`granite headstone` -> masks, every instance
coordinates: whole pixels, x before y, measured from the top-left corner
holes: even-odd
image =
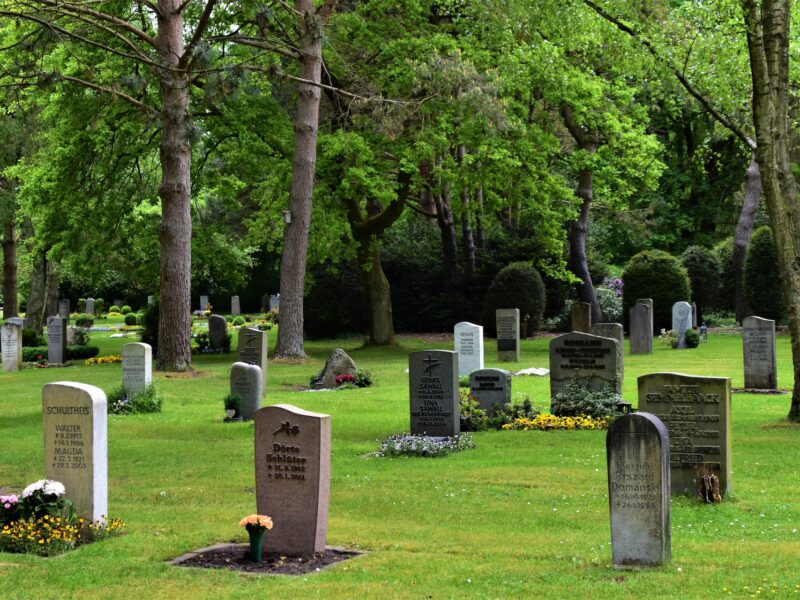
[[[571,332],[552,339],[549,346],[551,402],[559,391],[575,377],[590,389],[598,390],[610,383],[617,393],[621,393],[620,371],[618,364],[618,340],[577,332]]]
[[[269,310],[275,310],[280,308],[280,294],[275,294],[277,295],[271,295],[269,298]]]
[[[587,333],[591,333],[591,304],[584,302],[574,302],[571,308],[571,325],[572,331]]]
[[[618,342],[617,349],[617,362],[618,378],[620,382],[620,390],[624,377],[624,335],[623,326],[618,323],[598,323],[592,325],[591,330],[592,335],[614,339]]]
[[[409,353],[409,378],[411,434],[424,434],[434,436],[454,436],[460,433],[460,405],[457,362],[459,357],[455,351],[431,350]]]
[[[238,333],[238,357],[240,362],[259,366],[260,370],[261,385],[260,398],[263,398],[266,392],[268,348],[268,332],[248,327],[241,327]]]
[[[241,402],[239,414],[245,420],[253,419],[261,404],[261,368],[257,365],[240,362],[234,362],[231,368],[230,377],[230,391],[231,395],[236,394],[240,396]]]
[[[85,307],[86,309],[86,313],[92,315],[96,314],[95,313],[95,299],[93,298],[87,298]]]
[[[231,296],[231,315],[235,317],[240,315],[241,313],[240,299],[238,295]]]
[[[483,327],[478,325],[467,322],[458,322],[454,328],[454,340],[455,350],[458,354],[458,367],[459,375],[468,375],[473,371],[484,368],[484,356]]]
[[[750,389],[773,390],[777,388],[776,351],[775,321],[754,316],[742,319],[744,368],[744,387]]]
[[[58,316],[65,319],[69,320],[70,312],[70,303],[69,299],[60,299],[58,302]]]
[[[511,386],[512,376],[510,372],[500,369],[489,368],[473,371],[470,375],[469,382],[470,394],[477,399],[481,409],[485,410],[489,413],[493,413],[493,408],[495,404],[503,406],[511,403]]]
[[[518,362],[520,358],[520,313],[518,308],[511,309],[496,309],[496,316],[497,345],[498,355],[498,360],[502,362]]]
[[[145,391],[152,383],[152,348],[149,344],[143,343],[130,343],[124,345],[122,351],[122,368],[123,388],[126,392],[133,393],[140,393]]]
[[[206,311],[209,303],[209,297],[206,295],[201,295],[200,297],[200,301],[199,305],[201,311]]]
[[[66,349],[67,345],[66,334],[66,319],[59,317],[48,317],[47,322],[48,356],[48,362],[51,364],[63,364],[66,359]]]
[[[630,323],[630,354],[648,354],[652,353],[653,339],[653,304],[651,299],[638,299],[629,311]]]
[[[208,319],[209,342],[211,350],[215,351],[219,351],[223,350],[223,345],[227,331],[227,321],[223,316],[217,315],[211,315]]]
[[[0,329],[0,345],[2,349],[2,357],[3,371],[9,372],[14,371],[19,371],[22,367],[22,327],[15,323],[9,322],[5,322]]]

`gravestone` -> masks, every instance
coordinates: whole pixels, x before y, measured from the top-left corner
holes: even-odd
[[[638,378],[638,410],[657,415],[664,423],[669,431],[671,463],[671,493],[682,493],[687,490],[696,494],[698,491],[694,483],[698,469],[716,474],[719,478],[721,495],[727,495],[731,490],[731,412],[730,379],[718,377],[701,377],[676,373],[652,373]]]
[[[208,319],[209,342],[211,350],[216,351],[221,351],[223,348],[223,344],[225,337],[227,334],[227,323],[225,318],[219,315],[211,315]]]
[[[330,415],[309,412],[290,405],[280,404],[261,408],[255,415],[255,459],[257,512],[272,517],[274,526],[264,537],[264,550],[289,555],[307,555],[325,550],[330,488],[331,422]]]
[[[7,323],[13,323],[18,325],[24,329],[28,327],[28,319],[19,317],[12,317],[4,321]]]
[[[473,371],[484,368],[484,363],[483,327],[467,322],[458,322],[454,328],[454,340],[455,350],[458,354],[458,369],[459,375],[468,375]]]
[[[469,379],[470,394],[478,400],[480,408],[484,410],[488,413],[493,413],[493,405],[498,404],[504,406],[511,403],[511,373],[505,370],[490,368],[477,370],[472,372]]]
[[[549,346],[551,402],[559,391],[575,377],[591,390],[598,390],[610,383],[617,394],[621,392],[618,341],[614,339],[576,332],[571,332],[552,339]]]
[[[460,433],[460,409],[457,360],[458,356],[456,352],[439,350],[413,352],[409,354],[410,430],[412,434],[424,434],[432,436],[454,436]]]
[[[64,483],[67,497],[73,502],[76,514],[92,521],[103,521],[107,513],[107,403],[105,393],[97,387],[85,384],[66,381],[46,384],[42,393],[42,408],[43,412],[45,470],[46,478]]]
[[[612,555],[613,567],[620,569],[654,568],[664,564],[671,559],[669,436],[665,426],[657,416],[647,413],[640,412],[624,415],[616,419],[610,427],[606,439]]]
[[[3,371],[9,372],[14,371],[19,371],[22,367],[22,327],[15,323],[9,322],[5,322],[0,329],[0,344],[2,352],[2,357]]]
[[[155,300],[153,295],[149,295],[148,294],[147,301],[148,306],[152,305],[154,304]]]
[[[123,305],[123,300],[121,299],[114,299],[113,303],[118,307],[121,309]]]
[[[614,339],[618,342],[617,349],[617,363],[618,377],[620,384],[620,390],[624,379],[624,335],[623,326],[618,323],[598,323],[592,325],[591,332],[592,335]]]
[[[692,327],[692,307],[688,302],[683,301],[674,303],[672,311],[672,329],[678,337],[678,348],[686,348],[685,337],[685,332]]]
[[[518,362],[520,358],[520,342],[519,338],[520,326],[520,316],[519,309],[515,308],[511,309],[496,309],[496,316],[497,345],[498,355],[498,360],[502,362]]]
[[[240,315],[241,313],[240,300],[238,295],[231,296],[231,315],[235,317]]]
[[[67,346],[75,344],[77,327],[69,326],[69,324],[66,328],[66,342]]]
[[[259,366],[261,383],[260,396],[261,399],[266,394],[268,346],[268,332],[248,327],[243,327],[239,329],[238,338],[238,357],[240,362]]]
[[[60,299],[58,302],[58,316],[65,319],[69,320],[70,312],[70,303],[69,299]]]
[[[122,351],[122,369],[123,389],[129,393],[140,393],[145,391],[152,383],[152,348],[149,344],[143,343],[130,343],[124,345]]]
[[[95,299],[93,298],[87,298],[86,301],[86,313],[92,315],[96,314],[95,313]]]
[[[697,329],[698,325],[697,312],[697,305],[695,301],[691,302],[692,316],[692,327],[693,329]]]
[[[209,303],[209,297],[206,295],[201,295],[200,298],[200,310],[202,311],[206,311]]]
[[[48,317],[47,322],[48,354],[48,363],[53,364],[63,364],[66,358],[66,319],[59,317]]]
[[[571,325],[572,331],[587,333],[591,333],[591,304],[584,302],[574,302],[571,308]]]
[[[239,414],[245,420],[253,419],[261,404],[261,368],[257,365],[249,364],[241,362],[234,362],[231,368],[230,377],[230,393],[239,395],[241,398],[241,402]]]
[[[653,336],[653,304],[651,299],[638,299],[629,312],[630,322],[629,326],[630,348],[630,354],[648,354],[652,353]]]
[[[775,321],[754,316],[750,316],[742,320],[743,335],[744,383],[745,388],[754,389],[773,390],[777,388],[776,352]]]
[[[269,300],[269,310],[273,310],[278,309],[279,311],[280,303],[280,294],[276,294],[278,295],[270,295]]]

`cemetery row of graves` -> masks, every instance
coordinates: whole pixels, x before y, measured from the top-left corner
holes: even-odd
[[[672,348],[653,346],[652,301],[640,300],[632,310],[627,354],[621,324],[591,324],[587,305],[573,306],[572,333],[530,342],[519,338],[519,310],[497,310],[497,340],[484,340],[482,326],[461,322],[454,327],[451,350],[430,342],[405,354],[405,369],[398,369],[398,356],[387,361],[395,365],[390,374],[366,349],[349,351],[376,371],[377,387],[364,389],[341,384],[352,381],[358,369],[343,350],[335,349],[318,375],[312,377],[312,390],[337,390],[334,394],[308,393],[309,386],[275,382],[274,371],[297,370],[304,366],[271,361],[268,369],[269,332],[243,326],[236,333],[237,360],[232,364],[226,354],[212,354],[195,378],[173,381],[167,375],[152,377],[152,348],[128,339],[114,340],[122,345],[119,372],[123,388],[130,396],[154,387],[171,388],[182,409],[192,405],[190,387],[202,390],[206,369],[227,388],[224,414],[218,401],[213,416],[205,415],[198,429],[216,428],[210,439],[234,437],[244,481],[255,481],[237,504],[250,504],[251,516],[240,521],[250,535],[233,543],[222,542],[218,533],[167,558],[184,565],[266,570],[279,573],[302,573],[292,558],[312,565],[312,575],[329,564],[346,561],[333,567],[327,580],[337,589],[353,570],[365,576],[372,556],[384,546],[378,541],[386,525],[374,529],[371,544],[357,543],[358,535],[342,525],[342,510],[350,520],[351,509],[338,495],[362,495],[342,482],[361,472],[364,481],[383,469],[375,461],[380,452],[354,452],[347,450],[354,444],[362,448],[387,435],[399,445],[423,437],[438,442],[466,437],[471,442],[455,449],[477,447],[469,452],[449,455],[440,462],[471,465],[472,472],[485,441],[495,456],[484,465],[504,473],[490,478],[492,489],[525,477],[525,467],[534,465],[549,490],[559,468],[534,459],[542,454],[563,457],[564,447],[574,443],[569,437],[550,440],[531,436],[578,436],[577,462],[593,463],[591,499],[577,500],[574,515],[584,511],[606,525],[594,524],[590,537],[601,542],[588,566],[599,584],[614,568],[656,568],[655,573],[668,574],[673,555],[686,557],[687,548],[673,542],[675,501],[679,510],[728,514],[740,501],[734,489],[732,377],[716,376],[707,349],[723,341],[722,335],[696,349],[673,353]],[[49,370],[36,398],[26,386],[24,412],[30,413],[21,452],[43,456],[44,472],[36,468],[27,473],[27,480],[41,477],[64,485],[50,500],[71,500],[74,513],[85,518],[78,539],[103,539],[110,536],[92,536],[88,528],[121,528],[121,514],[130,525],[138,519],[108,503],[120,465],[108,459],[115,428],[128,425],[108,417],[107,395],[90,381],[96,374],[63,359],[68,317],[48,318],[48,360],[60,369]],[[509,430],[465,434],[459,377],[468,377],[469,395],[488,414],[520,400],[517,388],[526,388],[544,412],[551,409],[563,387],[580,383],[588,391],[611,387],[616,399],[615,418],[604,440],[601,432],[519,432],[529,438],[524,440]],[[736,370],[743,371],[743,388],[760,394],[777,392],[777,348],[774,322],[753,317],[744,320]],[[3,376],[23,378],[37,370],[22,368],[21,324],[7,321],[2,327]],[[447,467],[427,467],[423,458],[396,457],[398,473],[408,469],[420,486],[448,480]],[[679,350],[692,329],[692,309],[686,302],[673,306],[673,328]],[[535,343],[538,366],[514,372],[486,366],[488,345],[495,346],[498,366],[530,360],[522,350]],[[179,422],[184,431],[193,429],[170,407],[169,397],[163,414],[147,415],[134,437],[160,422]],[[142,545],[141,532],[81,547],[75,554],[115,543],[118,550],[128,537]],[[224,317],[209,318],[209,335],[214,345],[228,330]],[[197,451],[197,439],[183,450],[177,464],[157,470],[162,478]],[[632,382],[623,364],[660,354],[656,370],[650,362],[637,366]],[[0,480],[0,492],[6,494],[22,483],[19,479]],[[505,458],[510,450],[533,459],[527,466]],[[509,493],[486,498],[489,507],[502,508]],[[664,369],[675,355],[694,368]],[[349,453],[348,466],[337,472],[337,450]],[[337,417],[348,423],[348,432],[337,440]],[[42,483],[26,497],[41,498],[49,483]],[[420,516],[400,508],[397,523]],[[463,485],[482,486],[481,479],[466,475]],[[548,544],[548,535],[528,533],[536,543]],[[172,548],[190,541],[173,532]],[[453,533],[454,521],[442,522],[443,532]],[[359,407],[343,407],[351,394]],[[266,558],[262,569],[257,566],[263,545]],[[143,451],[139,460],[148,463],[151,452]],[[430,586],[437,574],[426,575]]]

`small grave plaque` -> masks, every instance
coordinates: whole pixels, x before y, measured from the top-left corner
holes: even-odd
[[[629,310],[630,320],[630,354],[648,354],[652,353],[653,335],[653,304],[652,299],[637,299],[636,304]]]
[[[59,317],[48,317],[47,322],[48,352],[48,362],[51,364],[63,364],[66,358],[66,319]]]
[[[589,388],[597,391],[610,382],[617,393],[621,393],[621,384],[619,380],[618,353],[618,341],[614,339],[576,332],[571,332],[552,339],[549,347],[551,400],[555,398],[559,391],[576,376]]]
[[[587,333],[591,333],[591,304],[584,302],[574,302],[571,308],[571,323],[572,331]]]
[[[458,363],[459,375],[468,375],[473,371],[484,368],[484,363],[483,327],[467,322],[460,322],[455,325],[454,330],[454,338],[455,350],[458,354]]]
[[[685,337],[685,332],[692,327],[692,307],[688,302],[682,301],[674,304],[672,311],[672,329],[676,334],[678,338],[678,348],[686,348]]]
[[[264,397],[266,390],[267,374],[268,332],[259,330],[254,328],[242,327],[238,333],[238,353],[239,361],[244,363],[256,365],[260,367],[260,373],[261,385],[260,398]]]
[[[329,415],[309,412],[290,405],[279,404],[260,409],[255,415],[255,461],[257,506],[258,514],[270,515],[275,526],[264,537],[264,550],[289,555],[304,555],[325,550],[330,484],[331,419]]]
[[[616,419],[609,429],[606,440],[611,532],[612,558],[614,567],[620,569],[657,567],[669,561],[671,557],[669,439],[667,429],[657,416],[647,413],[640,412],[625,415]]]
[[[470,375],[470,394],[478,400],[481,409],[485,410],[489,413],[493,412],[493,406],[497,404],[504,406],[511,403],[511,373],[505,370],[492,368],[473,371]]]
[[[234,362],[231,368],[230,377],[230,394],[238,394],[241,398],[240,415],[245,420],[253,419],[261,404],[261,370],[259,366],[240,362]]]
[[[122,353],[122,366],[123,388],[127,393],[140,393],[145,391],[152,383],[152,349],[149,344],[141,343],[130,343],[123,346]]]
[[[8,322],[4,322],[0,331],[0,344],[2,348],[2,354],[3,372],[19,371],[22,367],[22,327],[16,323]]]
[[[434,436],[454,436],[460,433],[460,407],[457,365],[458,357],[456,352],[440,350],[412,352],[409,356],[409,381],[411,422],[410,429],[412,434],[424,434]]]
[[[730,379],[718,377],[700,377],[675,373],[652,373],[638,378],[638,410],[654,414],[662,420],[669,431],[671,463],[671,479],[672,493],[682,493],[687,490],[697,494],[697,488],[694,482],[699,470],[713,473],[719,477],[721,495],[727,495],[731,490],[731,412]]]
[[[45,469],[46,477],[64,483],[67,497],[73,501],[76,513],[93,521],[102,521],[107,514],[107,416],[106,397],[103,391],[95,386],[72,382],[57,382],[44,385],[42,406],[44,429]]]
[[[219,315],[211,315],[208,319],[209,341],[211,350],[216,351],[221,351],[223,348],[223,344],[225,337],[227,334],[227,323],[225,318]]]
[[[756,389],[773,390],[777,388],[776,352],[775,321],[754,316],[750,316],[742,320],[743,334],[744,378],[745,388]]]
[[[496,316],[497,343],[498,355],[498,360],[502,362],[518,362],[520,358],[520,316],[519,309],[514,308],[512,309],[496,309]]]
[[[240,300],[238,295],[231,296],[231,315],[235,317],[240,315],[241,313]]]

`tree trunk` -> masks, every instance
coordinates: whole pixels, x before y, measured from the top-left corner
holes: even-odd
[[[28,327],[32,329],[39,335],[43,334],[44,321],[48,291],[48,277],[51,267],[49,262],[46,257],[45,253],[42,253],[34,259],[30,279],[30,290],[27,301],[26,310],[26,317],[28,320]]]
[[[477,247],[482,250],[486,249],[485,231],[483,221],[483,190],[482,186],[478,186],[476,193],[476,202],[477,206],[476,217],[476,233]]]
[[[157,370],[181,372],[191,370],[191,246],[192,226],[190,209],[191,181],[191,146],[192,124],[189,106],[190,81],[185,69],[179,69],[179,61],[184,51],[184,23],[178,0],[159,0],[158,5],[162,15],[158,22],[157,48],[162,62],[170,68],[161,72],[161,128],[160,157],[162,176],[159,190],[162,206],[162,217],[159,229],[161,255],[160,270],[160,303],[157,360]]]
[[[757,141],[756,157],[760,170],[764,197],[774,237],[791,339],[794,381],[791,405],[788,418],[800,422],[800,303],[800,205],[797,198],[797,184],[791,169],[789,146],[790,137],[789,108],[789,49],[790,9],[788,0],[742,0],[753,87],[753,117]]]
[[[316,159],[320,88],[316,85],[298,84],[297,114],[295,121],[295,141],[290,199],[291,222],[285,226],[280,273],[280,286],[281,306],[276,351],[276,356],[301,358],[305,356],[303,338],[303,298]],[[301,35],[300,78],[320,83],[321,65],[322,22],[314,12],[312,0],[296,0],[295,8],[299,15],[299,28]]]
[[[752,236],[754,224],[757,213],[761,195],[761,181],[759,168],[755,153],[753,155],[751,161],[746,171],[746,179],[743,206],[736,226],[734,240],[733,255],[735,282],[735,302],[736,320],[740,322],[752,313],[747,301],[744,286],[744,264],[748,245]]]
[[[18,270],[17,265],[17,236],[15,219],[12,215],[5,224],[5,229],[2,241],[3,259],[3,294],[4,298],[3,313],[3,318],[6,319],[17,316],[19,311],[18,300],[17,275]]]
[[[367,297],[370,314],[368,345],[390,345],[394,343],[393,317],[390,290],[390,285],[382,269],[380,258],[380,244],[372,236],[360,242],[358,254],[358,265],[362,281]]]

